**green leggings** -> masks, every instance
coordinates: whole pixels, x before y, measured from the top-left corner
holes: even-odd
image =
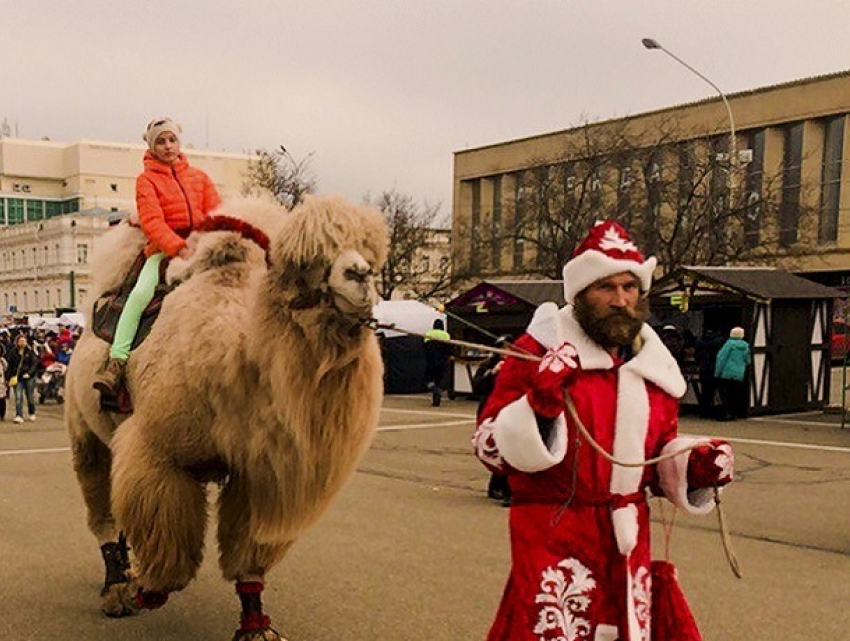
[[[140,273],[136,283],[129,295],[117,325],[113,342],[110,349],[110,358],[123,361],[128,360],[132,346],[143,312],[154,296],[155,289],[159,281],[159,267],[162,260],[167,256],[161,252],[148,257]]]

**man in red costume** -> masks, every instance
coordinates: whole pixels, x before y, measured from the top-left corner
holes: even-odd
[[[649,641],[651,628],[650,528],[646,489],[661,495],[689,513],[706,514],[714,507],[714,489],[731,481],[733,462],[731,447],[723,441],[677,437],[678,399],[686,392],[686,384],[673,357],[645,321],[648,316],[647,294],[656,263],[654,258],[645,259],[623,228],[611,221],[596,224],[563,269],[566,305],[542,304],[516,347],[543,360],[507,357],[481,415],[473,442],[479,459],[491,470],[507,473],[513,494],[510,522],[512,569],[488,641]],[[572,398],[580,420],[600,446],[620,461],[635,462],[697,446],[655,465],[630,467],[611,464],[588,444],[565,406],[564,391]]]

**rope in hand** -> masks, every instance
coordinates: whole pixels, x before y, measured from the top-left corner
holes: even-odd
[[[691,451],[704,444],[699,442],[670,453],[645,460],[632,462],[620,460],[609,454],[590,434],[579,417],[571,396],[565,391],[564,395],[565,405],[579,432],[596,452],[613,464],[623,467],[642,467],[646,465],[653,465]],[[734,575],[738,578],[742,578],[739,561],[733,547],[727,520],[722,505],[720,487],[714,486],[714,498],[718,519],[718,523],[724,550],[727,560]],[[667,536],[669,543],[669,532]]]
[[[570,395],[565,391],[564,396],[565,405],[579,432],[592,448],[605,459],[614,465],[622,467],[643,467],[671,459],[691,451],[705,443],[697,443],[672,452],[641,461],[625,461],[612,456],[595,440],[579,417],[574,403]],[[718,516],[718,522],[726,558],[734,575],[738,578],[742,577],[738,560],[733,547],[726,517],[722,507],[720,487],[714,486],[714,499]],[[510,344],[509,348],[501,348],[455,339],[427,338],[430,340],[495,353],[531,361],[541,362],[543,358]],[[383,324],[374,319],[368,324],[371,329],[389,329],[425,339],[426,335],[398,328],[393,324]]]

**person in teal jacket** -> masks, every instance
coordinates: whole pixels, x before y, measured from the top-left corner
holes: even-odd
[[[733,420],[737,418],[746,418],[747,413],[749,388],[747,376],[747,369],[751,361],[750,345],[744,340],[744,328],[736,327],[730,331],[730,336],[717,354],[715,368],[715,377],[718,383],[722,405],[719,420]]]

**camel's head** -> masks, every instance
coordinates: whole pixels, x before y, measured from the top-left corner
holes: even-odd
[[[289,213],[272,249],[272,269],[285,293],[287,306],[293,310],[318,308],[340,317],[344,322],[353,324],[371,317],[373,307],[378,301],[375,280],[386,259],[388,242],[386,226],[380,212],[372,208],[355,204],[338,197],[309,197]]]

